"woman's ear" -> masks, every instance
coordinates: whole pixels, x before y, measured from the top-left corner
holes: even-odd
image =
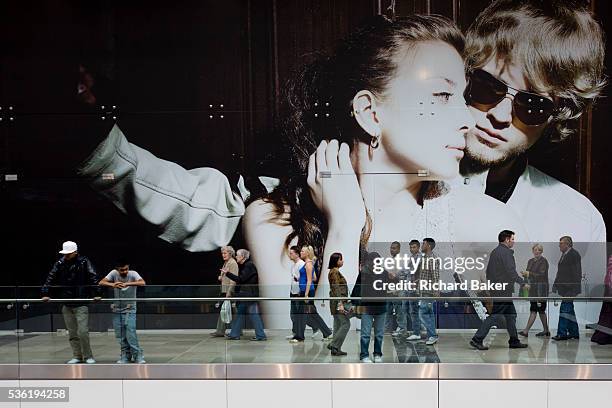
[[[365,132],[372,136],[380,135],[381,131],[376,109],[376,104],[377,104],[375,96],[369,90],[362,90],[357,92],[353,99],[353,114],[357,122]]]

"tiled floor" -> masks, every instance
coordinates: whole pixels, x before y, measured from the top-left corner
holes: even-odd
[[[359,332],[351,331],[342,348],[349,353],[347,357],[332,357],[323,340],[307,338],[303,344],[290,344],[285,338],[289,331],[277,330],[267,330],[268,342],[250,342],[251,332],[246,330],[241,340],[235,341],[209,337],[210,330],[149,331],[139,332],[139,339],[148,363],[303,363],[358,362],[359,342]],[[468,343],[474,331],[458,332],[440,333],[440,341],[434,346],[426,346],[424,342],[409,342],[402,338],[397,339],[385,334],[383,345],[384,362],[395,363],[439,362],[448,363],[612,363],[612,345],[600,346],[590,341],[590,332],[583,332],[580,340],[572,340],[558,343],[550,339],[536,338],[533,333],[527,341],[530,347],[522,350],[511,350],[507,348],[507,333],[500,331],[491,333],[484,343],[490,343],[491,349],[483,352],[471,349]],[[0,363],[63,363],[72,356],[66,335],[53,333],[31,334],[20,337],[6,333],[0,336]],[[95,357],[99,363],[113,363],[118,359],[119,350],[113,333],[91,333],[90,338]]]

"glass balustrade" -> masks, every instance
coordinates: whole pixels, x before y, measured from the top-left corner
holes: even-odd
[[[368,296],[330,297],[328,284],[320,283],[315,299],[284,296],[240,297],[229,298],[219,297],[218,286],[149,286],[138,288],[135,297],[117,296],[113,289],[84,288],[97,297],[66,298],[62,287],[51,287],[49,299],[40,299],[41,287],[0,287],[0,364],[62,364],[70,363],[124,364],[320,363],[360,363],[366,355],[371,361],[400,364],[426,363],[612,364],[612,346],[591,341],[595,330],[609,336],[612,329],[599,321],[602,305],[612,301],[602,293],[597,296],[562,297],[553,294],[543,298],[524,297],[492,298],[462,291],[443,291],[436,297],[418,297],[402,294],[395,296]],[[492,310],[491,304],[513,302],[516,312],[516,324],[520,340],[528,346],[522,349],[508,348],[508,335],[503,319],[495,323],[483,343],[489,350],[477,350],[469,345],[482,321]],[[568,301],[573,301],[578,331],[577,338],[555,340],[560,316],[572,318],[567,312]],[[533,309],[532,301],[544,312],[535,314],[535,321],[529,332],[523,332]],[[335,310],[342,318],[333,317],[331,307],[343,300],[344,311]],[[550,334],[543,335],[542,316],[548,322]],[[266,293],[281,292],[285,287],[267,287]],[[368,352],[362,351],[368,342],[365,327],[371,328]],[[436,341],[432,342],[426,327],[435,330]],[[340,320],[351,322],[348,330],[341,329]]]

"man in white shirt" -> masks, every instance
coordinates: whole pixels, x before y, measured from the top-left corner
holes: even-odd
[[[305,263],[300,257],[300,248],[297,246],[292,246],[289,250],[289,257],[293,263],[291,267],[290,276],[291,284],[290,297],[299,297],[300,292],[299,285],[300,270]],[[298,309],[297,304],[300,301],[295,301],[291,301],[290,315],[292,326],[292,334],[285,337],[288,339],[293,339],[296,332],[296,314]]]
[[[466,135],[466,155],[462,162],[462,178],[459,184],[478,190],[504,202],[522,216],[530,241],[556,242],[559,236],[571,234],[577,242],[606,242],[606,231],[602,216],[587,198],[565,184],[528,165],[525,153],[542,137],[564,140],[574,132],[571,125],[599,95],[604,84],[603,73],[604,44],[602,30],[586,7],[547,1],[542,2],[497,0],[482,12],[467,32],[467,57],[471,67],[470,80],[465,96],[477,124]]]

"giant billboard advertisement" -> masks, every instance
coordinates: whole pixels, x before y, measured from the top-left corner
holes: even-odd
[[[100,270],[111,269],[117,255],[127,256],[149,282],[161,285],[209,285],[218,283],[222,246],[247,249],[258,271],[261,297],[287,297],[291,284],[290,247],[312,247],[314,275],[307,275],[319,285],[315,296],[328,296],[328,266],[333,253],[343,254],[343,274],[352,287],[372,251],[386,258],[393,242],[400,243],[400,256],[408,254],[409,242],[432,237],[442,258],[452,259],[440,282],[456,283],[457,259],[479,259],[499,245],[502,230],[514,232],[517,269],[524,271],[538,244],[551,265],[550,284],[564,255],[560,241],[582,254],[581,293],[602,296],[608,257],[606,223],[611,220],[612,193],[607,176],[611,171],[605,125],[608,113],[605,30],[611,25],[604,2],[572,1],[417,2],[405,1],[234,1],[139,6],[109,2],[47,2],[36,11],[17,4],[5,4],[4,32],[11,41],[3,57],[2,104],[4,225],[6,266],[2,282],[7,285],[41,285],[63,241],[74,240]],[[266,306],[267,326],[285,327],[289,313]],[[468,289],[480,293],[487,288],[486,259],[467,281],[483,282]]]

